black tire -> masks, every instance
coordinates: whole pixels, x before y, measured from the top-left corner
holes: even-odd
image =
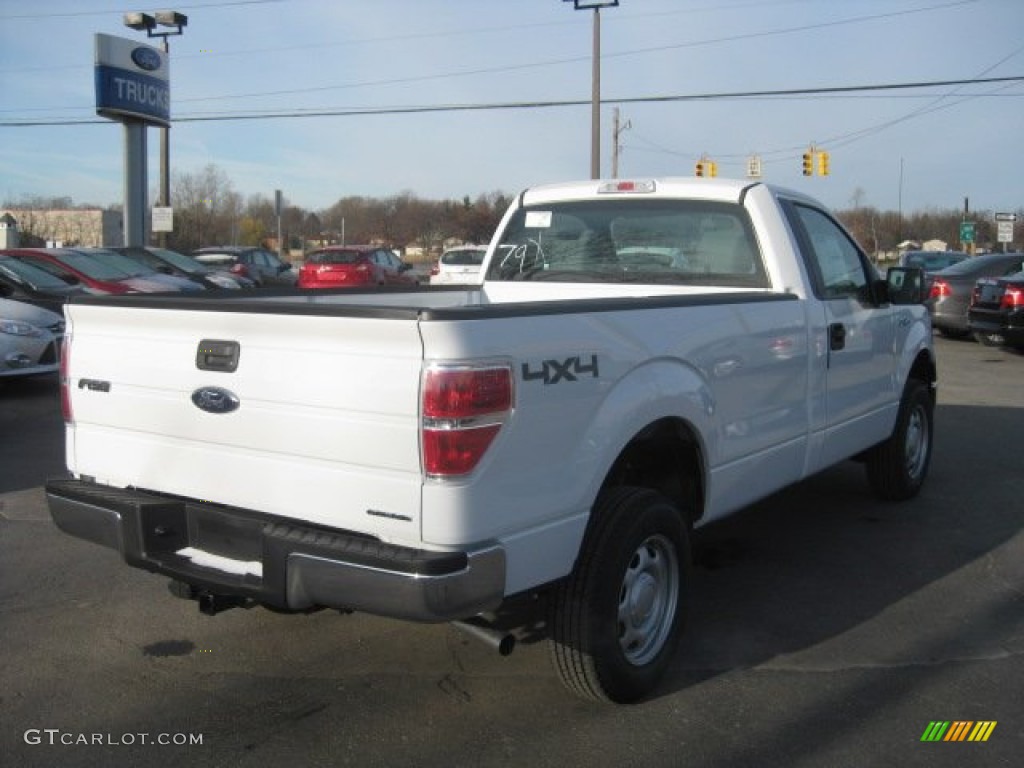
[[[552,664],[566,688],[584,699],[620,703],[634,702],[652,691],[666,672],[684,627],[688,599],[690,560],[688,533],[682,513],[666,497],[645,488],[619,487],[603,493],[594,507],[592,519],[573,573],[556,588],[549,605],[549,641]]]
[[[932,450],[934,404],[927,383],[917,379],[910,379],[906,385],[900,405],[894,430],[890,438],[868,451],[866,466],[869,483],[875,495],[884,500],[901,501],[911,498],[917,494],[924,482],[930,462]]]

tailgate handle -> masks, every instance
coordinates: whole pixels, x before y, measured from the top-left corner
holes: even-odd
[[[240,344],[234,341],[203,339],[199,343],[196,356],[196,365],[198,369],[208,371],[233,372],[237,369],[240,353]]]

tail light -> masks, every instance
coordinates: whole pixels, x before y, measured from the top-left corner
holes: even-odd
[[[1006,287],[1000,303],[1000,309],[1011,309],[1024,308],[1024,288],[1010,285]]]
[[[930,298],[933,299],[945,298],[951,295],[951,290],[949,284],[944,280],[937,278],[932,283],[930,291]]]
[[[432,366],[424,370],[422,385],[422,454],[424,473],[434,477],[453,477],[467,474],[475,468],[501,429],[513,406],[512,372],[509,364],[472,366]]]
[[[65,335],[60,349],[59,366],[59,381],[61,408],[64,424],[72,424],[74,420],[70,392],[70,377],[69,370],[70,366],[71,340],[70,335]]]

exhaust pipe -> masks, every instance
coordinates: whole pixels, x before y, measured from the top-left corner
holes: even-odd
[[[502,656],[509,656],[515,648],[516,640],[515,635],[496,629],[477,617],[465,620],[459,620],[450,622],[456,627],[473,637],[483,642],[495,650]]]

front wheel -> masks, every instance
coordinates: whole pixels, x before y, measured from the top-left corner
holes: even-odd
[[[928,386],[923,380],[911,379],[907,384],[900,405],[894,430],[890,438],[871,449],[868,453],[866,467],[869,482],[875,494],[882,499],[899,501],[908,499],[917,494],[923,484],[930,463],[933,432],[933,402]]]
[[[586,699],[626,703],[638,700],[653,690],[667,669],[685,622],[690,559],[687,529],[682,513],[666,498],[645,488],[621,487],[609,490],[599,498],[573,574],[557,587],[550,603],[549,622],[551,662],[567,689]]]

